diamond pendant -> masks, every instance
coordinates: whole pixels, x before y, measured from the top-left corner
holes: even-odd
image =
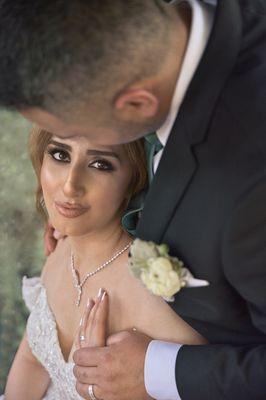
[[[81,299],[82,292],[82,288],[79,286],[77,286],[78,293],[78,297],[76,302],[76,306],[79,307]]]

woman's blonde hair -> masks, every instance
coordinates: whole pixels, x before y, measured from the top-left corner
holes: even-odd
[[[43,196],[41,184],[41,169],[45,152],[48,145],[53,135],[53,134],[38,127],[34,127],[31,132],[29,138],[29,151],[32,164],[37,177],[36,202],[36,207],[39,213],[41,214],[45,221],[47,221],[47,215],[44,208]],[[127,207],[131,199],[140,192],[147,186],[148,179],[144,146],[144,139],[140,139],[136,141],[122,145],[124,148],[132,168],[132,178],[129,190],[127,194],[127,202],[125,203],[124,210]]]

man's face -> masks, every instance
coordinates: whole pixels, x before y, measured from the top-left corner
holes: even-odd
[[[79,136],[87,137],[90,141],[92,143],[96,145],[117,145],[133,141],[143,136],[151,131],[149,127],[144,127],[128,123],[120,123],[111,119],[107,122],[102,118],[94,113],[90,113],[90,115],[86,116],[81,120],[72,122],[69,118],[67,122],[40,108],[30,108],[32,109],[23,110],[21,113],[24,117],[40,127],[62,139],[67,139]]]

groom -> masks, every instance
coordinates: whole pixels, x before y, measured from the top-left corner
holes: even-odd
[[[162,400],[187,399],[191,400],[220,399],[262,400],[266,399],[266,2],[262,0],[191,0],[167,3],[160,0],[100,0],[96,1],[0,0],[0,104],[20,111],[29,119],[59,136],[87,135],[95,144],[115,144],[129,141],[155,131],[163,147],[154,157],[151,166],[152,181],[137,230],[137,237],[169,245],[173,256],[181,258],[196,278],[207,280],[210,286],[181,289],[169,306],[210,342],[204,346],[192,346],[154,341],[136,332],[122,332],[108,339],[108,347],[80,349],[75,355],[77,388],[83,398],[94,399],[88,392],[88,384],[93,384],[95,398],[106,400],[139,400],[151,398]]]

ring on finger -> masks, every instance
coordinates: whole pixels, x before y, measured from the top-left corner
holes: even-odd
[[[91,400],[98,400],[94,393],[93,387],[94,386],[90,384],[88,387],[88,393]]]
[[[82,333],[79,337],[80,341],[85,341],[85,337]]]

